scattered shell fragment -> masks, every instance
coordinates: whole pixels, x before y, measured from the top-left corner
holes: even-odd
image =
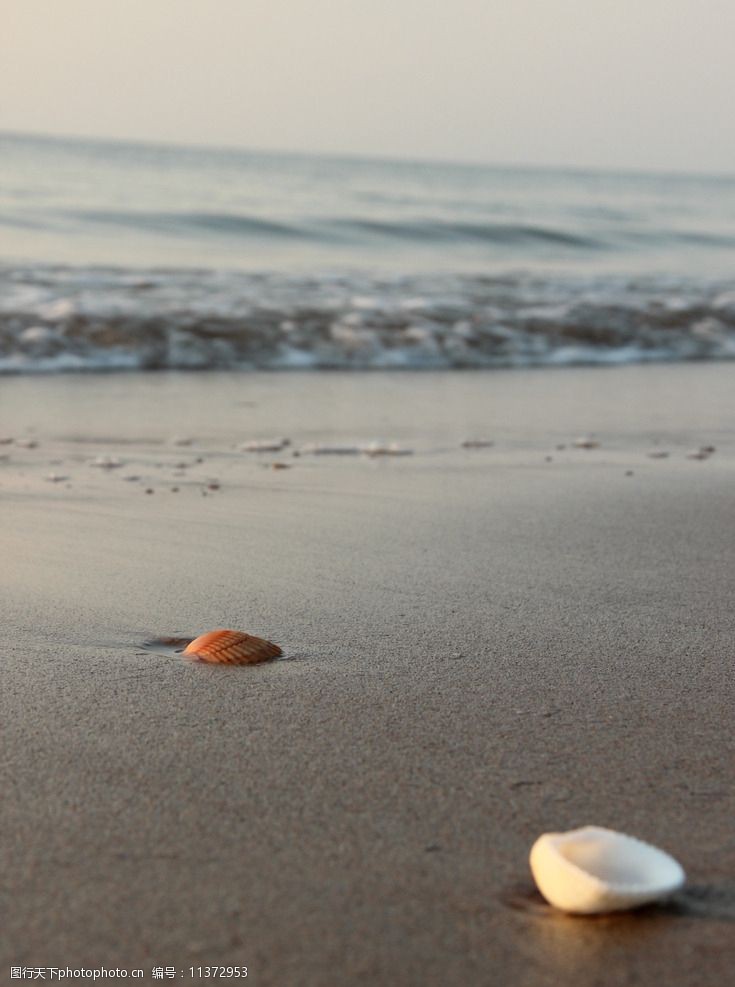
[[[30,449],[37,448],[38,444],[36,440],[29,438],[16,438],[15,441],[15,445],[21,448]]]
[[[291,464],[280,462],[274,462],[270,464],[270,468],[277,471],[280,470],[286,470],[292,468]]]
[[[413,450],[399,446],[396,442],[386,443],[376,441],[361,445],[308,444],[299,451],[304,454],[344,456],[357,455],[366,455],[370,457],[387,456],[405,456],[413,454]]]
[[[45,478],[48,482],[57,483],[65,481],[69,479],[68,476],[55,473],[49,473]]]
[[[494,442],[489,440],[469,439],[462,442],[462,448],[471,449],[475,449],[488,448],[494,445]]]
[[[254,440],[244,443],[240,447],[241,451],[261,453],[266,452],[279,452],[291,444],[289,438],[279,438],[281,439],[259,440]]]
[[[268,641],[245,633],[227,629],[221,629],[206,633],[195,639],[184,649],[183,654],[196,660],[207,663],[243,665],[260,663],[282,655],[282,651],[279,646]]]
[[[628,835],[600,827],[588,826],[568,832],[543,834],[533,845],[530,855],[530,867],[538,889],[550,904],[566,912],[577,914],[595,914],[633,909],[669,896],[684,884],[685,874],[679,863],[662,850]]]
[[[668,451],[660,450],[653,450],[647,454],[649,458],[656,459],[662,459],[666,458],[670,455]]]
[[[413,450],[400,446],[396,443],[383,444],[378,442],[374,442],[362,447],[361,451],[365,454],[372,457],[385,456],[407,456],[413,454]]]
[[[180,447],[191,446],[193,442],[193,438],[186,436],[174,436],[171,440],[171,444]]]
[[[90,461],[90,466],[107,470],[121,467],[124,463],[119,458],[110,456],[101,455]]]
[[[580,437],[574,440],[573,445],[575,448],[586,449],[594,449],[599,447],[600,445],[599,441],[591,437],[587,436],[588,437]]]

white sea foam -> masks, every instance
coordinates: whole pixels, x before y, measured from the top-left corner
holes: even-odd
[[[91,370],[250,368],[437,369],[448,367],[508,367],[534,365],[609,364],[658,360],[729,359],[735,355],[735,293],[719,281],[655,279],[505,277],[497,279],[450,275],[376,280],[365,274],[300,277],[238,273],[177,271],[137,272],[116,269],[40,267],[0,268],[0,372],[15,373]]]

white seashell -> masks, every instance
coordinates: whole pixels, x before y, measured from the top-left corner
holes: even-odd
[[[589,826],[563,833],[543,834],[533,845],[530,855],[531,870],[538,889],[550,904],[566,912],[581,914],[593,914],[632,909],[668,896],[684,884],[685,874],[678,862],[661,850],[633,837],[600,827]]]
[[[94,467],[108,470],[122,467],[123,463],[119,458],[104,455],[100,455],[90,461],[89,465]]]

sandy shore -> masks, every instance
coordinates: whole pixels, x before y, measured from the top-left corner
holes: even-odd
[[[2,380],[0,432],[17,441],[0,446],[2,649],[1,977],[13,965],[140,967],[175,965],[187,984],[191,965],[247,965],[257,987],[302,985],[723,984],[734,963],[733,711],[735,416],[732,366],[690,366],[485,374],[70,377]],[[529,896],[528,850],[538,833],[590,823],[623,829],[666,848],[684,864],[691,886],[673,907],[591,921],[554,914]],[[244,629],[280,642],[288,659],[252,669],[207,668],[140,649],[149,634],[196,634],[219,625]],[[354,444],[393,440],[414,454],[396,457],[292,455],[309,443]],[[242,453],[239,443],[284,435],[293,443],[280,453]],[[599,448],[572,448],[573,439],[591,432]],[[704,461],[686,457],[703,444],[717,447]],[[467,439],[494,441],[489,448],[461,448]]]

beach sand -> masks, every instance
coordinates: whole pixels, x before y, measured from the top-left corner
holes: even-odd
[[[36,442],[0,445],[2,654],[1,977],[10,965],[138,968],[173,965],[190,984],[189,967],[245,964],[256,987],[362,984],[411,985],[724,984],[735,960],[735,844],[732,827],[735,423],[732,367],[723,364],[461,374],[130,375],[4,379],[0,396],[0,433]],[[596,920],[554,914],[532,894],[527,853],[539,833],[590,823],[619,829],[657,844],[681,860],[691,885],[671,906]],[[141,648],[150,635],[195,635],[218,626],[242,629],[280,643],[287,659],[252,668],[207,667]],[[414,454],[394,457],[292,455],[308,443],[356,444],[394,441]],[[293,443],[278,453],[239,452],[242,442],[282,436]],[[717,447],[704,461],[686,457],[703,444]],[[573,440],[590,433],[599,448],[572,448]],[[462,449],[465,440],[494,441],[489,448]]]

